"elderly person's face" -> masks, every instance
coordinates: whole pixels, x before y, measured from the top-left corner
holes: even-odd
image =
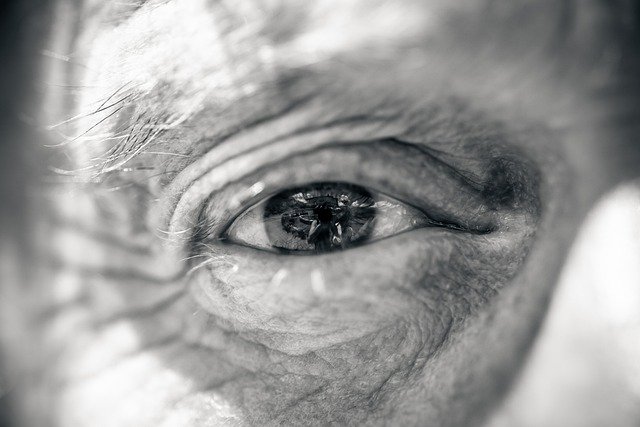
[[[38,324],[44,344],[42,366],[55,419],[68,426],[369,423],[404,425],[466,425],[480,422],[496,404],[529,348],[579,220],[595,196],[610,184],[626,135],[610,118],[629,106],[617,98],[619,66],[606,21],[594,5],[575,12],[562,2],[424,1],[290,1],[259,3],[241,1],[167,0],[140,5],[88,5],[74,39],[67,83],[81,86],[63,115],[75,118],[52,129],[70,137],[63,148],[72,162],[61,166],[76,171],[62,191],[53,190],[52,268],[39,301],[47,300]],[[62,20],[53,31],[63,41],[70,26]]]

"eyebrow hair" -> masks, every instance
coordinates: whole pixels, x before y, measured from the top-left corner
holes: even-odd
[[[103,141],[115,141],[107,151],[101,154],[102,158],[92,170],[102,173],[114,170],[131,160],[145,148],[150,146],[155,138],[165,129],[179,122],[181,118],[176,116],[166,101],[173,95],[170,91],[164,94],[159,93],[171,87],[165,86],[158,90],[138,89],[134,83],[127,87],[120,87],[97,102],[97,108],[85,111],[84,116],[92,120],[83,120],[83,128],[75,139],[84,139],[96,128],[102,128],[105,122],[117,120],[116,126],[110,126],[116,131],[108,136]],[[171,4],[174,0],[143,0],[126,3],[113,3],[96,0],[87,0],[88,10],[92,10],[97,14],[118,16],[112,23],[122,24],[142,11],[145,6],[157,6]],[[276,38],[281,42],[283,38],[292,38],[306,22],[302,7],[289,10],[285,6],[291,4],[284,1],[281,15],[276,15],[270,26],[267,18],[264,29],[271,38]],[[214,11],[223,15],[222,20],[230,17],[241,18],[240,9],[221,3],[223,7]],[[154,98],[162,95],[166,102],[146,102],[144,113],[136,112],[134,107],[141,100]],[[226,33],[222,33],[221,42],[225,49],[237,49],[233,44],[227,45]],[[254,3],[250,1],[237,4],[249,5]],[[571,13],[571,9],[565,9],[566,13]],[[289,22],[281,28],[279,24]],[[271,15],[264,15],[264,19]],[[484,5],[484,0],[479,2]],[[301,19],[291,19],[296,17]]]

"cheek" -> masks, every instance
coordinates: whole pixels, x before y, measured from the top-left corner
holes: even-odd
[[[423,331],[421,339],[430,352],[437,349],[454,323],[460,323],[490,299],[515,272],[526,250],[520,236],[484,237],[427,228],[413,231],[347,251],[319,256],[287,256],[271,254],[232,245],[218,245],[215,253],[208,254],[212,261],[194,272],[190,285],[190,292],[199,308],[206,312],[210,321],[243,334],[247,338],[289,354],[301,354],[330,346],[352,342],[395,325],[413,325]]]

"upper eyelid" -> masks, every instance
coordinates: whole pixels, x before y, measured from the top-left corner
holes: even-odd
[[[432,167],[442,166],[441,170],[445,171],[447,175],[455,181],[459,181],[461,186],[467,186],[471,189],[478,192],[482,189],[482,184],[479,177],[470,183],[466,175],[451,165],[433,155],[428,152],[428,148],[419,146],[415,144],[401,141],[396,138],[385,138],[380,140],[362,141],[371,144],[376,147],[388,144],[397,144],[407,149],[417,149],[423,154],[428,155],[429,159],[433,161]],[[257,181],[254,185],[248,188],[245,194],[240,195],[234,193],[241,201],[237,201],[238,205],[235,209],[232,209],[233,213],[228,223],[232,223],[235,219],[248,209],[277,194],[283,190],[280,188],[267,188],[266,194],[263,181]],[[428,212],[424,212],[424,208],[418,206],[407,200],[397,199],[397,196],[387,194],[388,189],[382,188],[374,183],[367,183],[366,187],[373,191],[394,199],[422,212],[429,217]],[[351,143],[345,143],[343,148],[352,149],[356,146]],[[253,188],[257,184],[261,184],[258,192],[253,193]],[[363,151],[369,148],[362,146]],[[310,184],[310,183],[303,184],[299,184],[299,186]],[[330,147],[321,147],[320,150]],[[310,155],[314,152],[312,152],[305,155]],[[437,222],[433,217],[432,221]],[[235,184],[235,181],[229,184]],[[292,158],[297,157],[292,155]]]
[[[413,197],[406,198],[403,192],[415,187],[416,182],[404,179],[400,176],[395,180],[393,169],[407,160],[406,156],[412,156],[411,152],[406,150],[396,150],[386,141],[376,141],[366,145],[353,144],[333,147],[326,147],[317,151],[293,156],[283,165],[276,165],[257,172],[252,176],[235,182],[215,193],[203,204],[196,222],[198,230],[205,231],[207,235],[219,235],[240,215],[288,186],[302,186],[311,184],[315,181],[344,181],[362,186],[397,200],[422,212],[435,224],[439,224],[448,228],[458,229],[483,234],[496,229],[492,211],[486,208],[479,191],[473,190],[476,195],[461,190],[464,184],[456,180],[448,170],[435,170],[426,163],[428,181],[438,182],[424,185],[422,190],[411,190]],[[390,167],[380,167],[378,172],[372,175],[365,172],[368,168],[365,163],[362,168],[355,165],[360,164],[358,156],[365,151],[371,160],[377,159],[375,165],[386,164]],[[233,199],[243,192],[255,181],[263,184],[259,194],[248,194],[242,202],[234,204]],[[307,179],[295,171],[306,170],[311,164],[317,164],[327,175],[312,172]],[[335,162],[336,169],[327,166],[326,160],[339,156],[343,160]],[[409,174],[413,173],[416,167],[423,167],[419,160],[414,164],[406,164]],[[463,214],[450,205],[463,206],[471,209],[470,214]],[[391,159],[387,157],[390,149],[399,155]],[[438,186],[440,196],[433,195],[434,185]],[[354,175],[344,172],[343,166],[353,171]],[[391,186],[384,183],[389,179],[396,182]],[[286,171],[286,179],[281,176]]]
[[[472,188],[477,191],[481,190],[483,186],[482,180],[479,176],[475,176],[471,170],[465,173],[460,169],[447,162],[442,156],[441,152],[424,144],[418,144],[405,141],[396,137],[388,139],[396,144],[408,146],[419,151],[424,155],[429,157],[434,163],[436,165],[442,166],[443,170],[447,171],[451,177]]]
[[[378,140],[384,138],[393,139],[393,135],[402,135],[405,124],[400,116],[368,116],[360,114],[354,116],[340,117],[318,123],[314,116],[315,111],[303,109],[267,122],[258,122],[257,127],[243,128],[241,132],[215,144],[213,148],[194,163],[187,166],[165,189],[166,193],[180,194],[188,188],[189,183],[228,161],[264,148],[268,145],[281,143],[288,138],[294,138],[304,135],[306,131],[310,137],[317,133],[324,132],[334,127],[334,135],[327,137],[326,143],[339,143],[341,139]],[[455,169],[431,153],[432,159],[437,160],[455,174]],[[473,186],[473,181],[467,176],[458,175],[458,178]],[[403,141],[404,144],[420,147],[428,143],[423,144]],[[304,146],[305,142],[301,138],[300,145]],[[348,136],[359,133],[360,137]],[[355,128],[362,127],[362,131]],[[269,135],[268,139],[263,137]]]
[[[175,206],[175,208],[167,210],[172,214],[166,218],[169,231],[181,232],[197,222],[201,207],[212,192],[216,192],[226,185],[249,173],[249,169],[255,170],[261,166],[255,162],[260,163],[259,157],[268,163],[294,156],[296,151],[300,153],[308,152],[314,148],[309,146],[312,135],[298,135],[289,140],[281,140],[273,147],[262,147],[262,150],[266,149],[271,150],[269,155],[256,151],[251,152],[224,164],[225,168],[217,167],[197,178],[194,185],[189,186],[183,191],[177,191],[182,194],[178,201],[173,197],[165,197],[165,202]],[[341,141],[336,141],[327,136],[316,141],[317,147],[331,145],[362,143],[371,142],[348,137]],[[467,186],[469,184],[451,171],[451,166],[439,165],[446,169],[449,179],[455,179]],[[476,186],[470,186],[471,192],[477,192]],[[350,127],[343,132],[354,132],[354,128]],[[250,168],[243,172],[242,167]]]
[[[160,211],[174,218],[183,216],[194,209],[194,204],[201,204],[215,188],[201,189],[207,179],[220,182],[216,186],[222,186],[223,182],[234,182],[233,173],[248,174],[249,170],[238,169],[239,165],[245,164],[246,168],[254,170],[260,168],[262,164],[271,162],[275,154],[284,158],[292,156],[297,152],[308,152],[315,146],[320,146],[358,142],[365,143],[369,140],[359,138],[355,135],[369,135],[385,123],[363,123],[359,126],[355,123],[344,123],[340,121],[335,129],[322,129],[316,132],[297,134],[277,140],[268,145],[259,145],[253,150],[234,156],[234,150],[228,151],[231,155],[226,162],[217,157],[221,150],[214,150],[208,153],[208,157],[199,159],[198,164],[189,165],[166,189],[162,198]],[[181,201],[185,199],[185,195],[195,196],[199,200],[189,202],[181,205]],[[165,216],[161,221],[173,229],[175,225],[170,218]],[[342,134],[342,139],[335,139],[335,134]],[[229,142],[224,148],[233,147]],[[211,161],[215,164],[214,168],[210,165]],[[192,185],[198,183],[197,188]],[[241,137],[247,136],[242,133]]]

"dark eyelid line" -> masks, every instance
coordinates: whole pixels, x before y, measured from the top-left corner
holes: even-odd
[[[478,192],[482,191],[483,187],[483,182],[479,179],[474,179],[468,174],[463,173],[457,168],[444,160],[435,154],[434,153],[439,151],[439,150],[432,148],[426,144],[421,144],[404,141],[396,138],[391,138],[390,140],[395,143],[412,147],[412,148],[416,149],[431,160],[437,165],[440,165],[450,176],[458,181],[462,184],[465,185]]]
[[[230,217],[230,218],[215,236],[210,232],[216,227],[211,221],[201,217],[194,233],[192,241],[192,247],[197,248],[198,242],[216,240],[224,244],[234,244],[256,249],[252,246],[232,241],[229,235],[229,231],[241,216],[255,208],[262,203],[266,203],[270,198],[279,193],[282,193],[282,189],[263,196],[257,200],[249,201],[246,206]],[[472,227],[467,227],[457,223],[453,220],[442,219],[438,220],[431,217],[429,212],[404,200],[394,199],[399,203],[407,205],[411,208],[424,215],[428,224],[418,227],[405,230],[395,234],[376,238],[369,243],[381,241],[418,228],[435,227],[447,229],[453,232],[467,233],[474,235],[484,235],[495,231],[495,226],[489,226],[476,228]],[[282,248],[274,248],[274,250],[260,249],[274,253],[294,255],[312,255],[309,251],[290,250]],[[348,182],[335,181],[334,185],[338,186],[353,185]],[[393,199],[393,197],[373,189],[366,188],[385,197]],[[315,183],[309,183],[304,186],[313,186]],[[206,209],[201,212],[204,213]]]
[[[372,183],[355,183],[359,185],[364,185],[368,188],[404,203],[421,212],[436,226],[476,234],[486,234],[496,230],[496,226],[492,221],[475,224],[467,224],[463,221],[456,221],[455,216],[448,216],[452,213],[440,212],[436,206],[421,206],[409,200],[399,197],[394,193],[390,193],[388,189],[379,187]],[[211,236],[213,231],[220,229],[225,230],[240,216],[249,209],[281,191],[281,188],[267,188],[265,191],[247,198],[241,202],[241,206],[229,210],[229,214],[222,224],[207,218],[205,213],[219,191],[212,192],[199,211],[194,234],[201,237]],[[266,173],[281,163],[299,156],[310,156],[328,148],[340,146],[345,149],[350,149],[363,144],[381,145],[396,144],[400,143],[410,150],[416,148],[416,143],[398,141],[392,137],[380,139],[364,140],[358,143],[348,142],[338,143],[334,146],[330,144],[321,146],[308,151],[293,154],[275,162],[266,163],[246,175]],[[447,164],[448,170],[442,171],[462,189],[468,188],[467,194],[476,194],[480,204],[482,197],[482,192],[458,177],[455,167]],[[225,186],[241,184],[247,175],[227,182]],[[425,160],[432,162],[437,161],[432,156],[425,156]],[[295,185],[308,185],[312,182],[302,182]]]
[[[197,209],[192,200],[189,200],[183,203],[185,194],[192,190],[198,193],[201,189],[200,181],[204,179],[210,174],[214,172],[221,172],[217,169],[212,169],[200,178],[193,181],[184,191],[180,192],[177,200],[173,199],[171,195],[163,197],[164,202],[171,204],[162,206],[161,214],[166,215],[166,217],[161,218],[161,223],[169,225],[168,231],[177,230],[182,233],[182,228],[176,226],[175,221],[179,223],[185,221],[184,215],[188,212],[192,212]],[[317,146],[309,148],[305,147],[289,152],[285,155],[275,160],[263,161],[251,168],[251,172],[246,172],[241,176],[245,176],[250,173],[265,167],[304,153],[310,153],[319,146],[324,147],[331,145],[351,144],[356,143],[364,144],[380,140],[376,138],[367,140],[366,139],[338,140],[333,139],[320,142],[316,142]],[[278,143],[283,144],[297,142],[296,139],[304,135],[304,134],[292,136],[293,140],[286,138],[280,139],[266,146],[261,146],[259,150],[254,150],[250,152],[246,152],[239,156],[223,163],[216,167],[219,168],[231,162],[241,160],[245,157],[257,154],[265,155],[265,153],[254,153],[257,151],[268,149],[273,149]],[[210,197],[211,193],[218,191],[215,189],[207,190],[206,196],[199,194],[199,201],[195,204],[200,204]],[[221,188],[241,179],[241,177],[225,177],[225,182]],[[193,186],[198,184],[198,188]],[[179,209],[181,214],[177,214]]]
[[[432,227],[422,227],[404,230],[395,234],[381,237],[369,242],[369,244],[375,244],[390,240],[399,236],[419,230],[427,228],[437,228],[441,231],[445,231],[459,235],[483,236],[489,234],[495,230],[487,229],[478,230],[462,228],[454,224],[442,223],[435,221]],[[247,245],[229,241],[228,236],[224,235],[219,238],[220,243],[228,246],[232,245],[239,246],[246,249],[253,250],[259,250],[274,255],[281,255],[307,257],[317,255],[306,251],[298,251],[279,248],[276,250],[268,250],[260,249]],[[345,249],[341,251],[330,252],[325,254],[321,254],[321,256],[338,256],[346,250],[357,250],[366,244],[361,246]],[[203,248],[194,242],[192,248]]]
[[[361,142],[373,144],[386,143],[399,144],[409,149],[416,149],[426,156],[428,160],[434,162],[435,165],[441,165],[448,175],[454,180],[460,184],[462,188],[468,187],[471,191],[480,195],[484,188],[479,178],[477,181],[471,179],[461,172],[454,166],[447,163],[438,157],[430,153],[432,149],[421,144],[412,142],[403,141],[396,138],[389,138],[365,140]],[[282,190],[274,189],[267,193],[262,192],[248,200],[244,203],[249,206],[259,203],[259,199],[269,198]],[[329,147],[325,145],[302,153],[295,153],[277,162],[285,161],[302,154],[309,155]],[[457,225],[453,222],[449,223],[431,218],[434,223],[452,228],[465,230],[465,228]],[[256,173],[267,170],[274,167],[275,163],[267,163],[249,173]],[[400,201],[417,209],[429,216],[423,207],[418,206],[411,202],[400,199]],[[227,182],[228,185],[237,184],[241,182],[244,177]],[[347,142],[339,144],[347,148],[353,147],[352,143]],[[373,190],[386,194],[384,189],[373,186]],[[234,213],[234,217],[241,215],[242,211]],[[396,197],[393,195],[386,195],[389,197]]]
[[[393,137],[394,142],[409,145],[431,159],[434,163],[440,165],[449,176],[472,190],[486,197],[488,205],[494,208],[528,209],[536,216],[540,215],[539,208],[538,179],[539,171],[532,159],[526,151],[514,146],[504,146],[504,142],[496,141],[496,145],[488,145],[489,151],[493,148],[499,147],[499,153],[484,155],[479,152],[474,155],[483,157],[481,170],[471,168],[458,167],[454,164],[447,162],[444,158],[458,156],[435,147],[434,144],[409,142]],[[480,142],[476,145],[484,144]]]

